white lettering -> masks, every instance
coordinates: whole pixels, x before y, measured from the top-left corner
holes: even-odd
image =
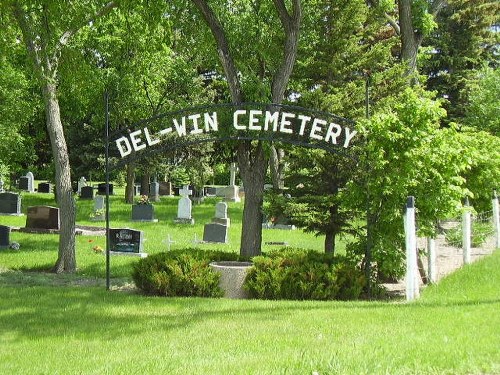
[[[194,114],[196,115],[191,115],[187,117],[191,120],[192,120],[193,124],[193,130],[191,130],[190,134],[198,134],[203,133],[203,129],[200,129],[198,126],[198,119],[202,117],[201,116],[200,114]]]
[[[313,122],[310,133],[310,138],[311,138],[319,140],[323,140],[323,137],[319,134],[317,134],[317,132],[321,132],[321,127],[317,125],[319,124],[322,125],[326,125],[326,121],[319,119],[314,119]]]
[[[346,148],[348,147],[351,140],[357,133],[357,131],[355,130],[351,133],[350,129],[346,127],[345,129],[346,135],[345,141],[343,147]]]
[[[299,135],[303,136],[304,134],[305,127],[307,122],[308,122],[312,119],[311,118],[310,116],[299,115],[297,116],[301,121],[300,129],[299,131]]]
[[[140,144],[142,143],[142,139],[139,137],[135,137],[138,136],[142,133],[142,130],[136,130],[138,131],[131,132],[130,135],[132,145],[135,151],[139,151],[145,148],[146,148],[146,144]]]
[[[210,129],[215,130],[213,131],[218,131],[218,127],[217,112],[213,112],[211,117],[208,113],[204,113],[205,131],[209,133]]]
[[[248,129],[251,130],[262,130],[262,127],[259,125],[253,125],[259,122],[259,118],[255,116],[258,116],[262,115],[262,111],[258,110],[250,110],[249,115],[249,124]]]
[[[152,138],[149,132],[148,128],[144,128],[144,132],[148,146],[152,146],[160,142],[160,141],[161,140]]]
[[[129,140],[125,137],[123,136],[115,141],[118,149],[122,158],[130,154],[131,154],[132,150]],[[124,145],[125,147],[125,148],[123,147]]]
[[[266,132],[269,128],[269,124],[272,123],[273,123],[273,131],[275,131],[275,133],[278,129],[278,122],[279,112],[274,112],[272,113],[268,111],[266,111],[264,127],[264,129]]]
[[[290,134],[294,133],[292,132],[294,131],[290,128],[288,127],[292,124],[291,123],[288,119],[289,118],[293,118],[297,117],[294,115],[296,114],[285,112],[282,113],[280,128],[280,132]]]
[[[341,134],[342,130],[341,126],[335,123],[330,123],[327,133],[324,140],[326,141],[324,142],[329,142],[330,137],[331,139],[331,140],[333,144],[337,144],[337,139],[340,134]],[[336,132],[333,132],[333,128],[337,129],[336,130]]]
[[[174,125],[179,136],[185,136],[186,134],[186,119],[184,115],[181,120],[181,124],[180,125],[176,119],[173,119]]]
[[[246,110],[238,110],[234,112],[233,117],[233,125],[235,129],[240,130],[244,130],[247,128],[243,125],[240,125],[238,122],[238,116],[247,114],[246,113]]]
[[[168,128],[162,129],[159,133],[161,134],[159,135],[164,135],[169,133],[172,132],[172,128],[170,127]]]

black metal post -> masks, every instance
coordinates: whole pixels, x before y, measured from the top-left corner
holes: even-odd
[[[107,90],[105,93],[105,158],[106,192],[106,252],[106,290],[110,291],[110,240],[109,235],[110,231],[109,220],[109,96]]]
[[[367,282],[367,292],[368,298],[371,298],[371,272],[372,250],[372,215],[370,205],[370,167],[368,149],[366,152],[366,162],[367,160],[366,169],[366,228],[367,228],[366,232],[367,240],[366,238],[365,261],[365,275]],[[368,120],[370,117],[370,72],[365,72],[365,115]]]

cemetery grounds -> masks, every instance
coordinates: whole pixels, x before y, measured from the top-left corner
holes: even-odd
[[[99,250],[105,247],[104,237],[97,235],[77,236],[77,256],[78,272],[74,275],[55,275],[45,272],[57,259],[57,235],[11,232],[11,241],[20,242],[20,250],[0,250],[0,374],[128,374],[132,373],[219,374],[500,374],[500,252],[479,249],[472,258],[482,258],[446,276],[460,266],[456,248],[447,249],[451,259],[438,255],[439,284],[423,288],[421,299],[409,304],[400,298],[382,301],[330,302],[306,301],[278,301],[145,297],[138,294],[131,283],[130,270],[136,258],[116,256],[111,259],[111,292],[105,289],[105,258]],[[130,206],[122,203],[123,193],[119,190],[111,200],[111,227],[127,227],[144,230],[146,239],[144,251],[151,254],[176,248],[197,247],[237,252],[241,227],[242,203],[229,203],[230,230],[228,244],[211,245],[195,243],[202,237],[203,225],[213,218],[215,201],[209,199],[203,204],[193,206],[194,226],[185,226],[173,223],[177,207],[177,198],[164,198],[154,206],[158,223],[130,222]],[[263,250],[268,251],[275,247],[265,242],[286,242],[291,246],[322,251],[323,239],[299,231],[263,230]],[[91,201],[77,201],[77,224],[84,226],[105,226],[89,220],[94,205]],[[22,194],[22,211],[33,205],[55,205],[52,194]],[[0,224],[23,227],[27,217],[3,217]]]

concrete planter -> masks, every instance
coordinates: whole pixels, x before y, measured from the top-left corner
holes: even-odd
[[[219,282],[219,286],[224,292],[224,298],[241,299],[248,298],[248,293],[242,288],[248,271],[253,264],[250,262],[222,261],[220,262],[216,262],[210,263],[210,267],[216,272],[220,273],[221,275]]]

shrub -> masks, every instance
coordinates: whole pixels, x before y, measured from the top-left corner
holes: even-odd
[[[213,261],[230,260],[238,260],[238,255],[219,251],[204,251],[196,249],[183,249],[164,253],[158,253],[142,259],[133,265],[132,277],[136,285],[143,293],[148,295],[169,296],[188,296],[211,297],[218,297],[222,296],[222,292],[218,286],[220,275],[212,270],[208,264]]]
[[[365,279],[363,274],[357,266],[343,257],[334,257],[330,254],[319,253],[315,251],[306,251],[298,249],[287,248],[287,249],[273,252],[268,255],[253,257],[254,266],[250,269],[245,282],[245,287],[252,298],[273,299],[295,299],[302,300],[309,299],[320,300],[343,299],[358,299],[365,284]]]

